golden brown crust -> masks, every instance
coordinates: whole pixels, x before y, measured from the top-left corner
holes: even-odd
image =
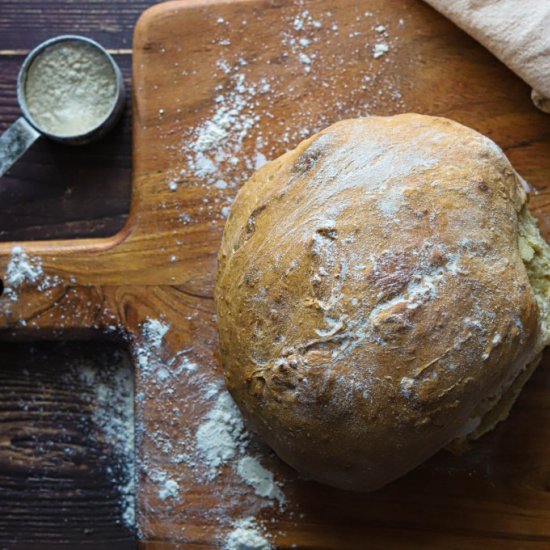
[[[484,398],[511,383],[531,357],[541,350],[539,311],[518,248],[518,215],[527,197],[510,163],[492,141],[470,129],[446,119],[409,114],[342,121],[328,128],[259,170],[239,192],[227,223],[220,252],[216,293],[222,357],[228,387],[252,429],[259,433],[283,459],[306,476],[341,488],[370,491],[405,473],[454,439]]]

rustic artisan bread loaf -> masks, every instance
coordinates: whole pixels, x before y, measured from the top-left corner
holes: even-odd
[[[521,180],[499,148],[489,139],[464,126],[442,118],[409,114],[344,121],[329,127],[258,171],[238,193],[226,226],[220,252],[216,293],[221,351],[227,386],[251,427],[287,462],[307,477],[349,490],[373,490],[405,473],[448,444],[459,446],[466,438],[479,436],[504,416],[550,339],[550,252],[526,206],[527,196]]]

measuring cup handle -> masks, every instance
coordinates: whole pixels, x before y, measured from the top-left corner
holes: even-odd
[[[0,177],[2,177],[15,162],[41,135],[24,117],[20,117],[16,122],[12,124],[10,128],[0,136]]]

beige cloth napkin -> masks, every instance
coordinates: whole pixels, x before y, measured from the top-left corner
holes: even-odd
[[[451,20],[483,45],[533,88],[532,97],[534,104],[545,112],[550,112],[550,0],[425,0],[433,7]]]

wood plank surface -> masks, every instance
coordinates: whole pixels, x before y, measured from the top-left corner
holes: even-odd
[[[234,189],[216,189],[213,182],[198,181],[188,157],[184,156],[186,127],[198,128],[216,112],[217,94],[230,98],[234,83],[231,71],[216,69],[221,59],[226,67],[246,67],[232,70],[254,83],[265,77],[273,88],[268,97],[254,96],[252,112],[261,118],[244,141],[239,155],[241,162],[233,169],[224,165],[224,180],[237,183],[256,147],[259,133],[262,138],[261,152],[272,159],[301,140],[301,129],[307,134],[338,119],[368,113],[389,114],[408,110],[451,117],[489,135],[505,150],[516,167],[538,190],[531,203],[548,238],[548,187],[550,167],[548,118],[530,105],[528,88],[479,46],[419,2],[379,3],[381,2],[309,2],[299,5],[289,2],[194,3],[194,8],[179,12],[178,3],[158,10],[137,30],[136,51],[143,51],[143,64],[134,65],[139,130],[136,134],[136,174],[147,174],[147,184],[158,190],[183,168],[185,195],[175,213],[189,212],[212,253],[211,276],[222,223],[218,212]],[[372,495],[352,495],[295,480],[277,461],[265,459],[281,480],[285,479],[289,505],[284,514],[263,513],[278,546],[308,548],[364,548],[368,540],[374,548],[479,547],[507,548],[540,547],[550,544],[548,496],[545,487],[549,475],[544,445],[548,414],[542,401],[527,393],[522,398],[535,405],[537,422],[532,409],[522,417],[519,407],[515,412],[515,425],[509,420],[465,457],[456,458],[443,453],[403,479]],[[224,494],[224,484],[232,483],[229,473],[210,490],[188,484],[186,494],[195,498],[162,513],[158,501],[141,498],[141,528],[146,541],[206,544],[216,542],[215,532],[203,510],[218,502],[211,494]],[[306,39],[320,38],[312,49],[322,61],[307,71],[285,32],[298,40],[305,35],[289,30],[300,26],[305,8],[324,31],[307,30]],[[212,336],[210,324],[194,328],[193,343],[205,371],[217,369],[216,357],[207,356]],[[372,28],[379,24],[387,25],[393,38],[390,55],[379,62],[372,59],[372,44],[379,40]],[[530,387],[532,392],[547,384],[548,356]],[[158,429],[160,419],[169,416],[164,408],[149,425],[149,429]],[[170,470],[169,457],[158,457],[158,464]],[[169,344],[178,349],[178,335],[169,334]],[[179,74],[192,77],[193,89],[186,88],[186,79]],[[228,513],[237,519],[243,510],[237,507]],[[211,280],[201,283],[210,297]],[[142,479],[141,490],[154,494],[154,486],[144,487]],[[335,22],[341,40],[330,33]],[[202,203],[213,207],[202,211],[196,205]],[[186,417],[193,427],[196,419]]]
[[[122,521],[121,501],[115,480],[120,463],[119,451],[102,438],[102,432],[94,420],[106,403],[97,403],[93,389],[80,375],[119,365],[131,374],[127,355],[114,344],[103,345],[101,351],[92,341],[66,344],[2,344],[0,351],[0,548],[85,547],[89,548],[124,549],[134,547],[134,534]]]
[[[211,405],[197,380],[220,381],[212,291],[216,253],[224,222],[224,212],[242,181],[251,173],[259,153],[270,160],[319,128],[344,117],[414,111],[451,117],[492,137],[507,153],[518,170],[537,189],[531,203],[547,238],[550,234],[549,190],[550,172],[550,132],[547,118],[531,106],[528,88],[471,39],[417,0],[384,3],[373,0],[280,1],[256,0],[225,2],[191,0],[159,6],[140,21],[134,52],[134,161],[131,214],[122,232],[108,239],[23,244],[30,255],[40,257],[45,275],[58,281],[41,293],[31,285],[18,290],[18,301],[1,299],[0,319],[3,337],[72,337],[116,332],[130,344],[136,366],[136,403],[138,475],[138,535],[147,548],[206,548],[222,544],[233,522],[253,512],[266,527],[278,548],[546,548],[550,543],[550,518],[548,450],[548,354],[508,420],[461,458],[442,452],[409,475],[378,492],[367,495],[345,493],[300,480],[255,440],[250,447],[285,485],[286,510],[256,509],[253,495],[243,490],[229,464],[216,479],[197,478],[197,463],[173,460],[184,454]],[[231,127],[222,145],[229,157],[206,160],[197,156],[197,137],[222,103],[237,110],[232,120],[247,132],[234,135]],[[162,322],[168,328],[161,344],[151,346],[144,328],[151,318]],[[192,378],[178,370],[182,355],[198,369]],[[0,246],[0,276],[10,259],[11,245]],[[375,43],[387,40],[389,51],[379,59],[372,54]],[[175,480],[179,493],[169,499],[161,480]]]
[[[107,474],[109,468],[117,467],[119,458],[112,446],[98,442],[90,419],[98,407],[95,401],[85,402],[90,389],[72,379],[69,403],[63,377],[78,360],[91,362],[99,368],[108,364],[121,352],[110,344],[105,351],[92,343],[63,344],[43,342],[35,345],[0,343],[0,441],[0,548],[94,548],[120,550],[134,547],[134,535],[121,520],[123,511],[113,478]],[[121,122],[102,142],[81,148],[67,148],[48,141],[38,142],[0,181],[0,241],[12,241],[114,235],[123,226],[129,209],[131,170],[131,104],[129,100]],[[41,41],[59,34],[79,33],[99,41],[112,52],[123,73],[127,91],[131,94],[131,48],[134,25],[142,11],[157,2],[69,0],[41,2],[22,0],[3,0],[0,4],[0,133],[19,116],[15,86],[18,70],[26,54]],[[40,444],[34,428],[32,437],[25,436],[16,440],[23,451],[15,465],[10,459],[10,448],[6,446],[6,436],[13,437],[13,428],[7,429],[17,418],[17,433],[23,434],[37,424],[39,414],[42,418],[41,430],[46,441]],[[55,446],[66,440],[71,433],[71,447],[77,450],[70,461],[55,457],[65,468],[48,469]],[[46,395],[48,399],[47,418],[32,405]],[[30,408],[22,415],[22,407]]]
[[[131,104],[129,100],[122,121],[113,132],[100,142],[81,148],[68,147],[44,140],[37,143],[0,181],[0,241],[49,239],[91,236],[100,237],[115,234],[124,224],[129,209],[131,169]],[[20,65],[30,50],[44,40],[60,34],[82,34],[98,41],[112,52],[123,73],[128,92],[131,93],[131,53],[133,29],[141,11],[158,2],[121,0],[111,1],[69,0],[41,2],[29,0],[3,0],[0,4],[0,132],[5,131],[20,114],[16,99],[16,80]]]

